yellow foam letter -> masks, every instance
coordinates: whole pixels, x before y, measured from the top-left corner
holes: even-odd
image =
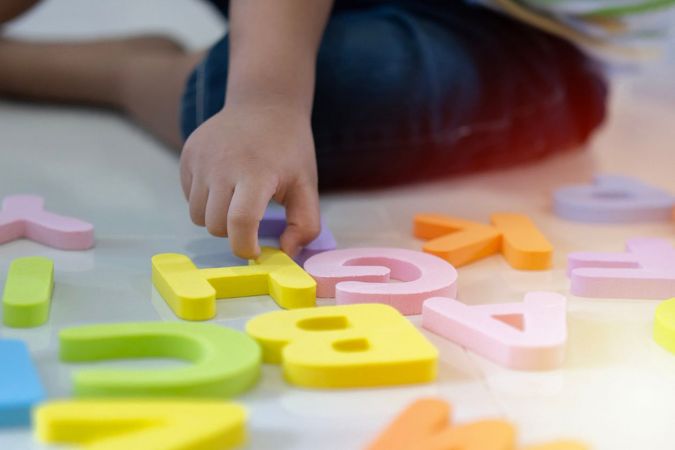
[[[156,400],[88,400],[51,402],[38,407],[35,413],[36,435],[42,442],[83,444],[87,450],[225,450],[241,444],[245,439],[245,410],[239,405],[232,403],[203,401]]]
[[[247,322],[246,331],[262,345],[264,362],[281,363],[288,382],[301,386],[319,388],[336,388],[390,385],[429,382],[436,378],[438,352],[414,326],[392,307],[381,304],[358,304],[273,312],[255,317]]]
[[[152,281],[157,290],[178,317],[188,320],[207,320],[215,315],[215,298],[228,298],[269,294],[283,308],[291,309],[314,306],[316,297],[316,282],[288,256],[279,250],[271,248],[263,248],[261,255],[248,266],[198,269],[187,256],[180,254],[159,254],[152,257]]]

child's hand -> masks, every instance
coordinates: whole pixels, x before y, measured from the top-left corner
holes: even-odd
[[[253,258],[260,252],[257,235],[259,223],[271,198],[285,206],[288,226],[281,238],[281,248],[291,256],[303,245],[315,238],[320,230],[319,207],[316,163],[309,114],[290,106],[276,105],[239,105],[226,107],[195,130],[185,144],[181,159],[181,179],[184,192],[189,202],[190,215],[195,224],[205,226],[212,235],[228,236],[233,251],[238,257]]]
[[[185,194],[189,201],[192,220],[199,225],[205,225],[213,235],[228,236],[235,255],[247,258],[255,257],[260,252],[257,235],[260,222],[271,197],[286,207],[287,228],[281,237],[281,248],[290,255],[317,236],[320,230],[317,172],[310,118],[313,101],[317,53],[325,25],[332,6],[332,0],[255,1],[249,0],[230,0],[228,27],[228,76],[224,108],[193,132],[184,146],[181,164],[181,179]]]

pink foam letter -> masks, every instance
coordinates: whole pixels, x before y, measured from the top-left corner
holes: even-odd
[[[17,195],[4,198],[0,212],[0,244],[21,238],[27,238],[45,245],[65,250],[85,250],[91,248],[94,243],[94,230],[92,225],[77,219],[54,214],[44,210],[44,201],[41,197],[29,195]]]
[[[457,296],[457,272],[453,266],[440,258],[423,252],[394,248],[354,248],[329,251],[313,256],[306,261],[304,268],[317,281],[317,297],[335,297],[337,304],[370,303],[382,303],[390,305],[405,315],[421,314],[423,302],[431,296]],[[390,279],[400,282],[389,283]]]
[[[559,367],[563,361],[567,336],[566,313],[566,298],[559,294],[548,292],[531,292],[525,295],[524,302],[470,306],[450,298],[431,298],[424,302],[422,327],[446,338],[499,364],[510,368],[524,370],[544,370]]]
[[[627,253],[609,253],[583,252],[573,253],[568,256],[568,273],[571,279],[571,290],[573,294],[586,297],[664,299],[675,296],[675,250],[668,240],[648,238],[635,238],[627,241],[626,245]]]

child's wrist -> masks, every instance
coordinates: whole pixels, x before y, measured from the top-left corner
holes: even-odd
[[[241,65],[233,64],[228,79],[225,101],[226,105],[252,105],[271,106],[293,110],[307,114],[311,113],[315,80],[314,75],[315,65],[311,62],[295,64],[295,70],[289,69],[288,62],[281,66],[272,65],[267,67],[261,65],[249,64]]]
[[[253,108],[261,110],[278,111],[282,111],[285,113],[296,114],[301,117],[307,117],[311,116],[311,98],[306,98],[305,96],[266,88],[254,89],[228,89],[225,101],[224,108],[250,109]]]

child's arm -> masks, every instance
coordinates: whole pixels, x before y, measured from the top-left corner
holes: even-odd
[[[318,234],[320,228],[316,165],[310,119],[313,98],[316,55],[333,0],[232,0],[230,6],[229,38],[230,46],[228,81],[225,107],[196,130],[186,142],[181,159],[181,177],[184,191],[189,201],[192,220],[218,236],[229,236],[233,252],[242,257],[251,258],[259,253],[257,235],[258,225],[271,198],[285,205],[288,225],[281,239],[282,249],[291,254]]]

